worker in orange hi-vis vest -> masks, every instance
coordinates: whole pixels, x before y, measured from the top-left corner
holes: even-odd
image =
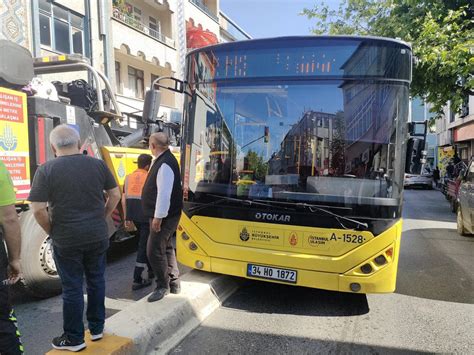
[[[147,154],[140,154],[137,160],[138,169],[126,176],[124,186],[124,192],[122,196],[122,204],[125,216],[125,227],[130,228],[133,222],[137,230],[137,235],[139,238],[136,262],[133,279],[132,290],[137,290],[148,286],[152,284],[153,273],[147,258],[146,248],[150,229],[149,221],[144,215],[141,202],[141,197],[142,191],[152,160],[152,156]],[[148,270],[148,277],[144,278],[143,275],[146,266]]]

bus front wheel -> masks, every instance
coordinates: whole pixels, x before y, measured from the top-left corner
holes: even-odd
[[[50,297],[61,293],[61,285],[53,257],[53,253],[51,239],[42,229],[36,221],[31,210],[21,213],[20,220],[22,236],[21,259],[21,263],[24,282],[27,291],[34,296],[42,298]]]

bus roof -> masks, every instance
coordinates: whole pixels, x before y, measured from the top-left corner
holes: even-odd
[[[211,50],[223,50],[233,48],[237,49],[241,48],[243,49],[247,47],[264,43],[275,43],[292,41],[297,40],[301,41],[301,40],[310,42],[313,41],[320,41],[334,40],[338,41],[349,40],[367,40],[375,42],[383,42],[395,44],[406,47],[406,48],[411,51],[411,44],[402,40],[385,37],[369,36],[341,35],[314,35],[312,36],[290,36],[266,38],[254,39],[239,41],[216,44],[192,50],[186,55],[191,55],[200,52]]]

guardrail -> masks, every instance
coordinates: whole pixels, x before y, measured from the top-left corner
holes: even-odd
[[[156,30],[152,29],[144,24],[140,21],[133,17],[123,12],[119,9],[114,7],[113,12],[113,18],[114,18],[127,25],[167,45],[174,47],[175,45],[175,41]]]
[[[211,10],[204,4],[202,0],[190,0],[190,2],[197,6],[200,9],[210,17],[217,22],[219,21],[218,16],[211,12]]]

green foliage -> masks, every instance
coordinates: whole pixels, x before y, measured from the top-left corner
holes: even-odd
[[[433,106],[432,111],[441,114],[445,105],[450,99],[452,108],[458,111],[465,97],[474,92],[474,82],[473,78],[474,68],[474,26],[473,15],[474,9],[469,0],[343,0],[337,10],[332,10],[323,1],[311,9],[303,9],[302,14],[315,21],[314,34],[370,35],[399,38],[412,44],[413,54],[416,58],[411,89],[412,96],[425,97]]]
[[[264,181],[266,174],[267,176],[268,168],[268,163],[264,162],[264,161],[263,157],[259,155],[255,152],[251,150],[249,150],[246,156],[246,159],[248,163],[248,169],[254,171],[255,173],[255,179],[258,181]]]

